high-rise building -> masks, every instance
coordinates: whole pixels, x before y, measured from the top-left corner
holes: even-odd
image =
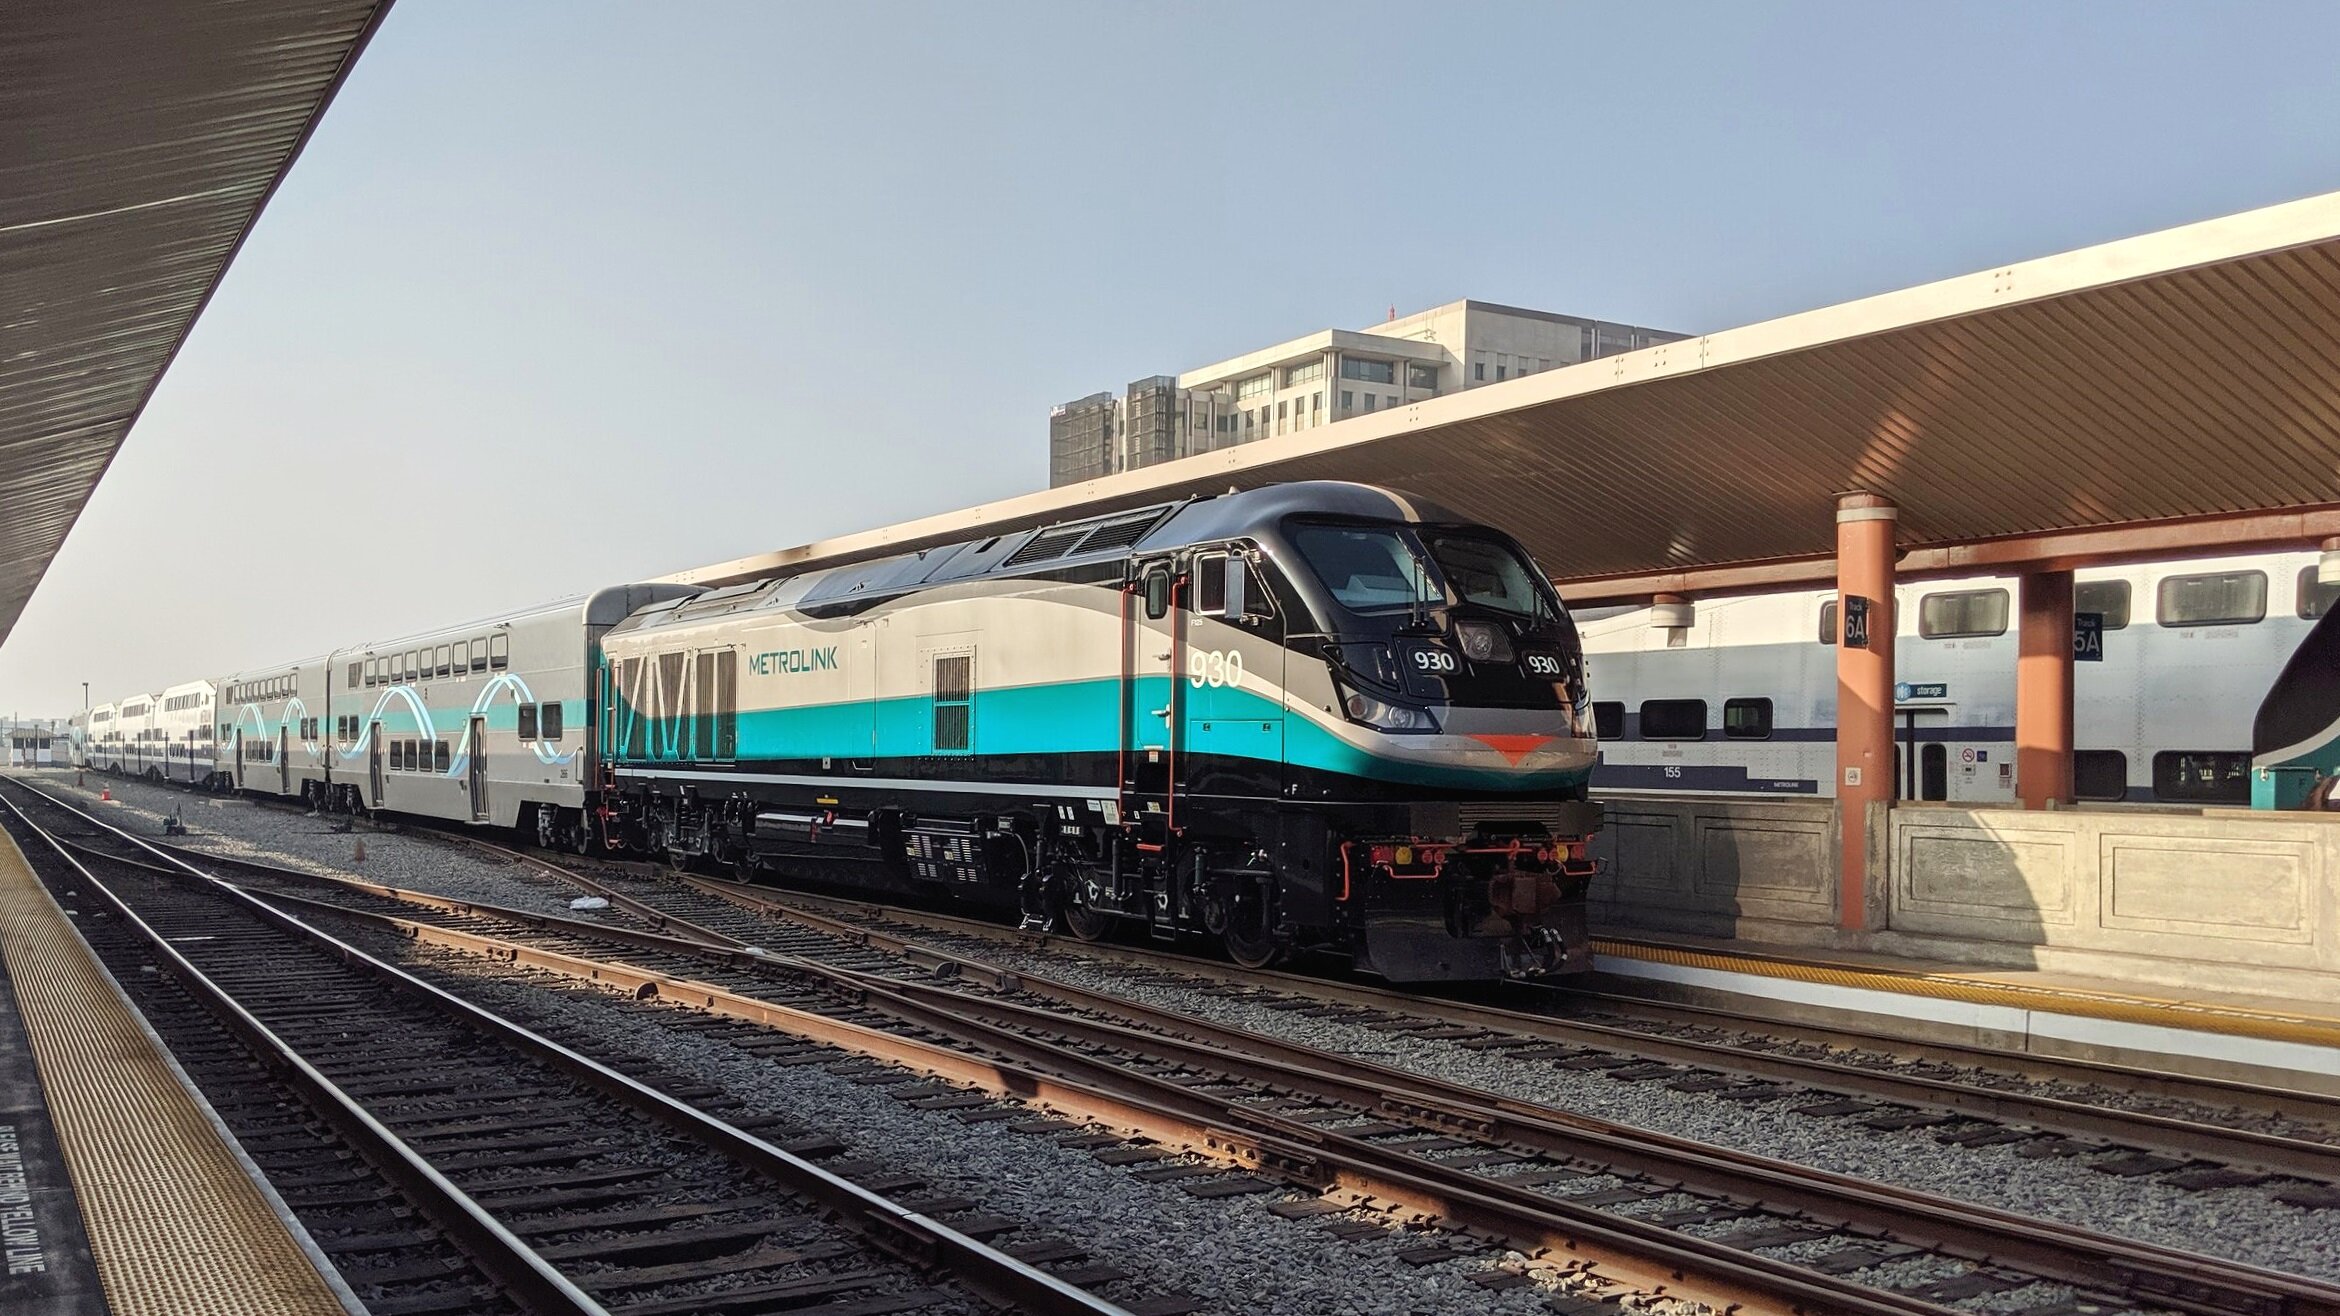
[[[1120,398],[1102,391],[1052,409],[1050,430],[1052,488],[1262,438],[1294,433],[1418,401],[1687,337],[1682,334],[1465,299],[1357,331],[1327,329],[1176,376],[1154,376],[1132,383]]]

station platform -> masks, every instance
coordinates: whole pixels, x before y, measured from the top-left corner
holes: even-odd
[[[1769,1018],[1897,1036],[2124,1064],[2150,1063],[2185,1073],[2340,1094],[2340,1003],[2164,989],[2041,969],[1972,966],[1860,951],[1767,945],[1674,933],[1646,934],[1619,931],[1595,936],[1595,968],[1599,987],[1627,995],[1656,997]]]
[[[142,1316],[150,1312],[337,1316],[362,1310],[313,1243],[282,1206],[35,876],[10,836],[0,832],[0,1311],[13,1316]]]

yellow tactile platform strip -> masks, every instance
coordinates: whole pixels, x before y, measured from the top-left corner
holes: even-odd
[[[10,974],[60,1144],[69,1165],[104,1291],[116,1316],[162,1313],[267,1316],[273,1312],[341,1316],[344,1307],[161,1056],[6,834],[0,834],[0,962]]]
[[[2340,1047],[2340,1019],[2252,1009],[2242,1006],[2182,999],[2093,992],[2081,989],[2007,984],[1980,977],[1913,970],[1903,971],[1758,954],[1743,954],[1658,943],[1596,938],[1592,944],[1597,955],[1940,999],[2328,1047]]]

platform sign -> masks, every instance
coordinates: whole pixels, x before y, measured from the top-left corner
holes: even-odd
[[[2096,612],[2075,612],[2074,617],[2074,660],[2081,662],[2103,662],[2103,614]]]
[[[1870,647],[1870,616],[1871,600],[1861,596],[1847,594],[1844,600],[1842,645],[1847,648],[1865,649]]]

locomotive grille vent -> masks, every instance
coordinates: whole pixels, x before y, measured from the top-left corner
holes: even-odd
[[[1468,802],[1457,805],[1460,824],[1467,830],[1475,829],[1484,824],[1491,833],[1516,833],[1529,825],[1542,827],[1547,834],[1560,835],[1562,807],[1557,804],[1534,802]]]
[[[1097,527],[1083,541],[1079,549],[1083,553],[1128,547],[1138,541],[1159,519],[1159,512],[1149,512],[1143,515],[1106,523]]]
[[[1087,526],[1042,532],[1009,556],[1003,566],[1013,567],[1051,560],[1065,555],[1088,534]]]

